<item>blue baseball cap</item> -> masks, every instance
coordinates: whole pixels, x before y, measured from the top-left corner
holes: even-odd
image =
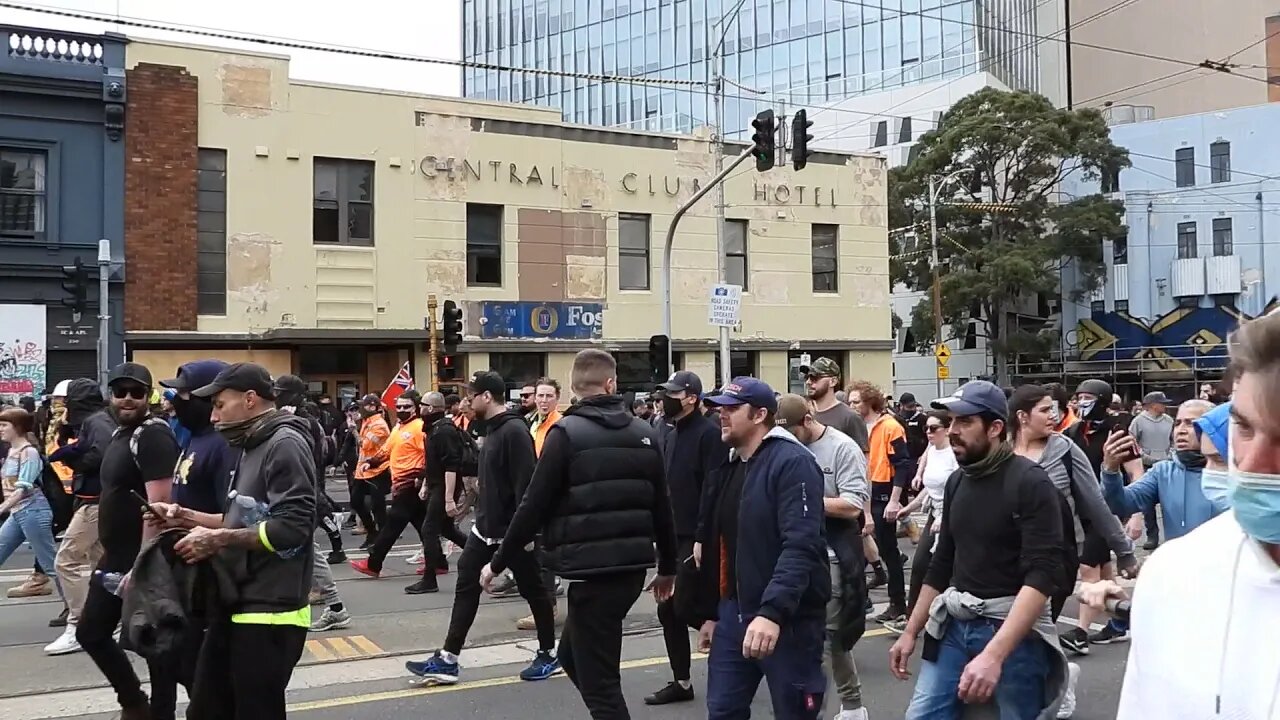
[[[742,376],[733,379],[730,383],[724,386],[719,394],[708,397],[706,402],[721,406],[734,406],[746,404],[776,412],[777,408],[777,397],[773,389],[766,383],[759,379],[747,376]]]
[[[935,400],[930,405],[935,409],[948,411],[956,416],[964,417],[989,412],[1003,420],[1008,420],[1008,403],[1004,390],[989,381],[977,380],[963,384],[952,396]]]
[[[186,363],[179,367],[175,378],[160,381],[160,385],[165,388],[180,392],[191,392],[212,383],[219,374],[228,367],[228,363],[215,359],[207,359]]]
[[[1194,426],[1200,433],[1208,436],[1215,447],[1224,458],[1227,454],[1229,438],[1229,430],[1231,403],[1227,402],[1217,406],[1194,421]]]

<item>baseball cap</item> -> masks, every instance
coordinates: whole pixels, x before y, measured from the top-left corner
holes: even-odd
[[[125,380],[134,381],[148,388],[152,386],[153,382],[152,376],[149,370],[144,366],[140,364],[132,362],[124,362],[114,367],[111,371],[108,378],[108,386],[118,381]]]
[[[914,405],[918,403],[913,393],[905,392],[900,395],[899,402],[902,405]]]
[[[218,374],[228,366],[226,362],[214,359],[210,359],[186,363],[179,367],[175,378],[160,381],[160,386],[181,392],[189,392],[212,383]]]
[[[961,417],[975,415],[988,411],[1003,420],[1008,420],[1008,403],[1003,390],[989,381],[976,380],[964,384],[951,396],[935,400],[930,404],[934,409],[944,410]]]
[[[260,396],[267,399],[275,399],[274,383],[270,374],[263,366],[248,361],[229,365],[217,374],[212,382],[190,392],[197,397],[211,397],[224,390],[233,390],[239,392],[253,391]]]
[[[766,383],[758,379],[747,376],[742,376],[733,379],[730,383],[724,386],[719,394],[709,397],[707,401],[712,404],[720,406],[734,406],[745,404],[775,412],[778,407],[776,396],[772,388]]]
[[[469,389],[474,394],[481,394],[488,391],[495,400],[501,401],[505,400],[506,384],[502,376],[493,370],[476,371],[469,384]]]
[[[799,369],[802,375],[815,375],[823,377],[839,377],[841,373],[839,365],[833,359],[826,357],[819,357],[809,365],[802,365]]]
[[[1173,403],[1163,391],[1154,391],[1145,395],[1142,401],[1144,405],[1155,404],[1161,404],[1168,405]]]
[[[675,373],[665,382],[658,385],[658,389],[670,392],[686,392],[701,396],[703,391],[701,380],[697,374],[691,371],[683,370]]]
[[[373,393],[369,393],[360,398],[355,404],[358,407],[370,405],[382,405],[381,397]]]
[[[777,410],[775,416],[775,424],[785,428],[796,427],[802,424],[806,416],[810,415],[811,411],[807,402],[804,398],[796,394],[784,394],[777,400]]]

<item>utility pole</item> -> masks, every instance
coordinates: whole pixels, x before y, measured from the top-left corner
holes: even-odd
[[[941,347],[944,343],[942,328],[942,313],[939,266],[937,216],[936,210],[937,194],[937,185],[935,176],[930,175],[928,193],[929,199],[932,285],[933,313],[934,317],[935,340],[936,346]],[[945,395],[943,387],[944,383],[941,373],[937,373],[937,398]]]
[[[439,341],[436,315],[437,307],[437,296],[429,293],[427,303],[427,327],[429,335],[429,359],[430,387],[433,392],[439,390],[439,369],[438,364],[439,352],[438,345]]]
[[[111,258],[111,244],[109,239],[100,239],[98,246],[99,292],[99,337],[97,341],[97,360],[99,385],[106,393],[109,370],[109,340],[110,326],[109,285]]]

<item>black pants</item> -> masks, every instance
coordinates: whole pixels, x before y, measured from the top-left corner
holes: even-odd
[[[884,565],[888,575],[888,594],[891,607],[905,609],[906,599],[903,565],[897,541],[897,523],[884,520],[884,511],[890,500],[892,488],[889,483],[875,483],[871,492],[872,510],[875,524],[874,536]]]
[[[457,581],[448,632],[443,647],[444,651],[456,654],[461,653],[477,613],[482,589],[479,583],[480,571],[490,562],[498,546],[489,544],[473,534],[466,537],[464,549],[457,563]],[[549,651],[555,647],[555,623],[552,604],[541,582],[538,565],[533,553],[520,549],[508,558],[509,565],[516,579],[521,596],[526,600],[535,620],[540,649]]]
[[[932,555],[932,548],[935,536],[933,529],[935,515],[931,512],[928,517],[925,527],[921,534],[912,563],[907,608],[907,614],[910,615],[920,594]]]
[[[380,571],[387,555],[407,526],[412,526],[423,541],[425,553],[427,544],[422,535],[422,526],[425,519],[426,505],[419,497],[417,489],[410,484],[392,496],[391,505],[387,513],[385,520],[369,553],[368,566],[371,570]]]
[[[657,615],[662,626],[665,645],[674,679],[678,681],[690,681],[691,663],[691,652],[689,640],[689,626],[676,615],[673,597],[658,604]],[[682,561],[692,555],[693,537],[680,537],[678,544],[678,560]]]
[[[426,573],[433,573],[437,569],[447,569],[448,565],[440,541],[442,536],[461,548],[465,548],[471,540],[458,529],[452,518],[445,511],[445,485],[441,482],[428,482],[428,494],[425,503],[425,518],[421,526],[421,535],[424,545]],[[482,565],[476,569],[477,576]]]
[[[389,472],[384,472],[374,478],[365,480],[354,480],[352,485],[351,502],[352,508],[364,526],[368,537],[376,537],[387,520],[387,508],[386,497],[389,487],[390,477]]]
[[[593,720],[629,720],[629,714],[621,688],[620,660],[624,619],[644,587],[645,573],[641,571],[618,573],[570,583],[568,591],[568,612],[559,647],[559,659],[564,670],[579,692]]]
[[[307,628],[287,625],[259,625],[237,624],[221,619],[213,623],[206,634],[197,665],[196,681],[187,715],[187,720],[286,720],[286,689],[294,669],[301,657],[307,637]]]
[[[99,582],[91,580],[84,607],[81,612],[76,634],[77,640],[115,691],[119,704],[123,708],[147,705],[148,699],[135,672],[123,650],[113,636],[122,616],[122,600],[104,589]],[[120,567],[122,563],[99,562],[98,568],[105,569]]]
[[[148,661],[150,673],[151,699],[151,720],[176,720],[177,688],[180,684],[191,693],[194,688],[194,680],[199,657],[205,634],[205,623],[201,620],[195,620],[187,630],[183,646],[174,656],[161,659],[157,662]]]

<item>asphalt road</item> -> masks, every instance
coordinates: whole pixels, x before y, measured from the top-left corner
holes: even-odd
[[[465,683],[449,688],[411,688],[402,663],[440,646],[447,627],[453,594],[454,574],[441,577],[441,593],[409,597],[402,589],[416,579],[406,559],[416,545],[417,537],[410,529],[388,560],[382,580],[364,578],[343,565],[334,567],[341,594],[356,618],[350,628],[311,636],[290,688],[291,716],[311,720],[430,716],[495,720],[536,717],[588,717],[572,686],[562,677],[539,683],[523,683],[515,676],[532,654],[533,633],[517,631],[514,622],[529,611],[522,600],[484,598],[463,659]],[[0,718],[7,720],[43,720],[55,718],[111,718],[114,698],[85,654],[48,658],[41,649],[61,632],[46,625],[62,608],[55,596],[26,600],[0,599]],[[635,604],[627,622],[629,636],[624,645],[624,689],[635,718],[705,718],[705,660],[694,662],[694,683],[700,697],[693,703],[657,708],[645,708],[641,698],[668,682],[669,674],[653,601],[646,594]],[[887,654],[893,637],[874,627],[855,649],[867,706],[875,718],[902,717],[911,692],[911,684],[897,681],[887,671]],[[1080,703],[1076,719],[1090,720],[1114,717],[1127,647],[1123,644],[1096,648],[1081,662]],[[0,572],[0,590],[19,583],[30,570],[32,557],[23,549]],[[756,717],[770,717],[766,692],[756,696]],[[881,589],[872,594],[881,608],[886,599]],[[361,538],[346,536],[348,549],[358,546]],[[139,661],[134,665],[145,680],[145,666]],[[1075,607],[1069,606],[1065,615],[1074,617]]]

